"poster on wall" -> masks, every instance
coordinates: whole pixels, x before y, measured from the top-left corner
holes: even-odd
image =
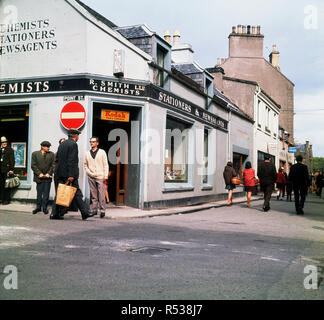
[[[14,151],[15,163],[15,168],[25,168],[26,166],[26,143],[24,142],[15,142],[11,143],[11,146]]]

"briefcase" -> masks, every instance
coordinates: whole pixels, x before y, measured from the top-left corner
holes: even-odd
[[[58,186],[57,191],[56,204],[59,205],[66,207],[69,207],[76,193],[77,189],[76,187],[73,187],[71,182],[68,181],[64,184],[59,183]]]

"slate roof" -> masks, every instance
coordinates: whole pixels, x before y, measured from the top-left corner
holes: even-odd
[[[203,71],[197,68],[194,64],[190,63],[191,64],[173,64],[173,67],[180,72],[186,75],[189,74],[202,73]]]
[[[148,37],[152,36],[153,33],[149,33],[149,30],[148,30],[142,26],[144,25],[140,25],[136,26],[132,26],[118,28],[114,29],[127,39],[133,39],[137,38]]]
[[[74,0],[85,9],[92,15],[97,19],[102,22],[106,25],[111,28],[115,28],[118,26],[94,10],[89,7],[85,4],[79,0]]]

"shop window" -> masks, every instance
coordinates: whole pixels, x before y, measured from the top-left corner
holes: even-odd
[[[29,116],[29,105],[12,105],[10,106],[0,106],[0,136],[5,136],[8,140],[9,145],[14,149],[15,159],[15,165],[14,172],[18,175],[20,180],[27,180],[27,169],[28,161],[27,157],[28,151],[28,138]]]
[[[248,156],[237,153],[233,153],[233,166],[238,176],[242,179],[243,177],[244,163]]]
[[[263,162],[264,162],[264,156],[266,155],[270,156],[270,162],[274,164],[275,166],[275,156],[274,156],[270,154],[259,151],[258,152],[258,163]]]
[[[164,181],[170,183],[184,183],[188,182],[188,148],[189,132],[190,126],[187,124],[167,116],[166,126],[165,143],[165,151],[164,174]]]

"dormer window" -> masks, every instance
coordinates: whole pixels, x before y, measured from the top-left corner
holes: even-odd
[[[156,58],[157,65],[164,69],[165,67],[165,63],[166,53],[164,49],[158,45],[157,48],[157,60]],[[156,80],[156,84],[161,87],[163,87],[165,82],[165,78],[164,71],[159,69],[157,71]]]

